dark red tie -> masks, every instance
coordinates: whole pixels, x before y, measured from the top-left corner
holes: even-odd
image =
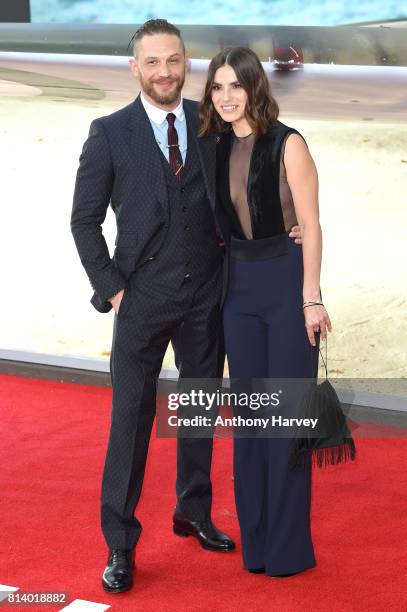
[[[174,124],[176,117],[174,113],[168,113],[167,115],[168,129],[167,133],[169,152],[169,163],[171,168],[175,174],[177,178],[181,178],[182,170],[183,166],[183,162],[178,142],[178,135]]]

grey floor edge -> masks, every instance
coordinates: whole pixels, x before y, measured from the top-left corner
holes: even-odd
[[[91,358],[67,355],[54,355],[20,350],[0,349],[0,373],[22,376],[35,377],[56,381],[105,386],[110,386],[109,360],[105,359]],[[336,385],[339,399],[346,404],[383,411],[393,411],[399,413],[407,413],[407,399],[401,396],[342,390]],[[161,370],[160,377],[161,384],[165,381],[176,381],[178,374],[175,367]],[[224,386],[228,387],[228,379],[224,379]]]

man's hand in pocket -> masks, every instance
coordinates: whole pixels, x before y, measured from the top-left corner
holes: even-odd
[[[119,311],[121,301],[123,297],[124,293],[124,287],[123,289],[109,300],[112,305],[114,310],[116,314],[117,315]]]

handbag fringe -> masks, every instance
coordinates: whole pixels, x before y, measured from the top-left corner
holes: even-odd
[[[290,465],[291,468],[297,468],[304,467],[311,459],[312,466],[322,468],[332,465],[336,465],[340,463],[355,460],[356,450],[354,440],[351,438],[339,445],[323,448],[314,448],[306,450],[293,454],[291,458]]]

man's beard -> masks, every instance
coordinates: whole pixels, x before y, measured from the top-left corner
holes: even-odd
[[[144,77],[139,73],[139,79],[142,90],[146,94],[153,100],[158,104],[163,105],[169,105],[175,102],[179,98],[183,86],[185,81],[185,72],[179,80],[173,77],[165,80],[170,80],[176,82],[176,88],[171,92],[162,95],[158,94],[154,88],[154,84],[144,79]]]

